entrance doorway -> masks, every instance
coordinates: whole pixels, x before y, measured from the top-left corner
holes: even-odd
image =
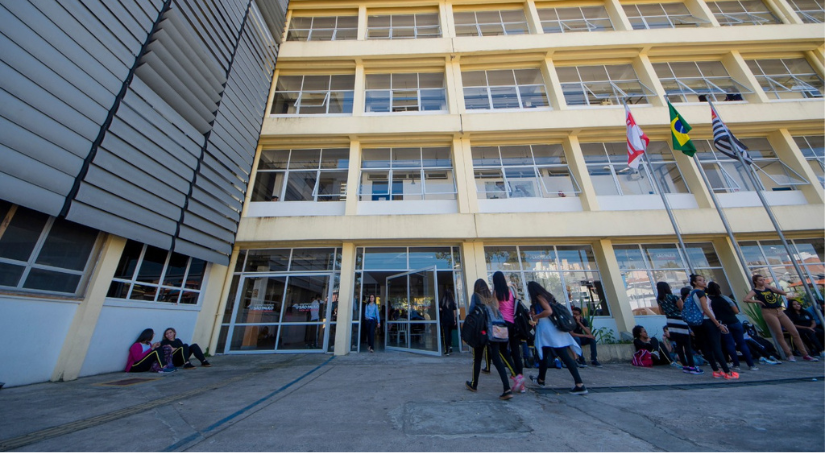
[[[397,350],[435,355],[441,355],[442,344],[439,316],[439,297],[437,281],[437,267],[433,267],[388,277],[386,281],[386,305],[387,317],[385,331],[385,347],[389,350]]]

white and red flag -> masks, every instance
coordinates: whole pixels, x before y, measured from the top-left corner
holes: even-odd
[[[643,132],[635,121],[626,103],[625,105],[626,113],[627,135],[628,165],[630,168],[637,169],[640,162],[639,156],[643,154],[649,142],[649,138]]]

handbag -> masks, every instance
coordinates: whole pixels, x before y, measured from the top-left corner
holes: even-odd
[[[632,359],[632,365],[642,367],[653,367],[653,362],[652,355],[649,350],[641,349],[635,352]]]
[[[509,333],[506,324],[502,321],[500,324],[496,323],[492,324],[491,332],[493,341],[509,341]]]

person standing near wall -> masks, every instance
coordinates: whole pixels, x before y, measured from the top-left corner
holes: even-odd
[[[754,371],[758,370],[754,363],[748,347],[744,339],[744,330],[740,321],[736,316],[739,312],[738,307],[729,299],[722,295],[720,285],[714,282],[709,282],[707,291],[711,304],[711,308],[719,321],[727,327],[728,333],[722,335],[723,346],[732,360],[735,370],[739,371],[740,367],[737,352],[737,348],[741,351],[748,365],[750,370]]]
[[[380,316],[374,293],[369,295],[369,296],[364,315],[366,321],[367,339],[370,353],[374,353],[374,344],[376,328],[380,328]]]
[[[444,348],[444,354],[448,356],[452,353],[452,331],[457,327],[457,307],[452,292],[448,289],[446,289],[439,304],[439,316],[441,328],[442,340]]]
[[[782,296],[787,296],[786,291],[770,286],[762,275],[757,274],[752,277],[753,288],[742,301],[761,305],[762,315],[777,342],[786,354],[788,362],[796,362],[790,348],[786,342],[782,330],[783,326],[791,336],[804,360],[809,361],[819,361],[809,355],[795,326],[784,312]]]
[[[502,349],[506,347],[506,342],[499,341],[492,338],[492,328],[491,319],[502,316],[498,309],[498,302],[483,279],[478,279],[474,285],[474,292],[471,299],[469,312],[473,312],[476,306],[482,306],[486,312],[488,320],[486,329],[488,336],[488,341],[484,348],[473,348],[473,359],[472,380],[465,382],[466,389],[477,393],[479,376],[484,349],[489,351],[489,357],[499,374],[504,391],[498,398],[506,401],[514,397],[503,362]]]
[[[693,348],[691,347],[690,330],[689,326],[682,317],[681,311],[683,307],[683,300],[672,293],[670,285],[667,282],[661,281],[657,283],[657,302],[659,306],[660,312],[666,316],[669,339],[676,343],[676,352],[682,365],[683,372],[698,375],[704,373],[701,369],[695,366]]]
[[[721,344],[721,335],[728,333],[727,327],[717,320],[710,306],[705,290],[708,283],[702,275],[690,274],[690,283],[693,290],[690,294],[698,307],[702,310],[704,318],[702,324],[695,329],[699,342],[702,346],[705,358],[713,370],[713,378],[738,379],[740,374],[730,370],[724,357]],[[722,372],[718,371],[721,365]]]

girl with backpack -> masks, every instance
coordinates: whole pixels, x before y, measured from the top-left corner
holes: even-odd
[[[784,312],[782,296],[787,296],[787,293],[780,289],[769,286],[762,275],[757,274],[752,277],[753,288],[742,301],[742,302],[760,304],[763,317],[777,342],[786,354],[788,362],[796,362],[792,352],[785,340],[782,332],[782,328],[789,332],[797,348],[805,361],[817,361],[817,359],[810,356],[795,326]]]
[[[676,343],[676,351],[682,366],[683,372],[698,375],[704,373],[701,369],[695,366],[694,357],[694,353],[690,343],[690,326],[683,320],[681,311],[684,305],[683,301],[680,297],[673,294],[670,286],[667,282],[661,281],[657,283],[657,301],[661,313],[667,317],[667,326],[669,339]]]
[[[707,289],[707,293],[710,299],[711,307],[720,322],[726,325],[729,332],[722,335],[723,346],[732,360],[734,369],[738,371],[740,368],[740,364],[736,350],[739,349],[748,365],[750,370],[755,371],[759,370],[754,363],[748,347],[744,339],[744,332],[742,324],[736,316],[739,312],[738,308],[733,301],[722,294],[720,285],[714,282],[710,282]]]
[[[588,392],[581,379],[576,362],[569,354],[568,347],[572,347],[577,354],[581,356],[581,348],[569,333],[560,331],[548,317],[553,313],[551,305],[556,303],[556,298],[535,281],[530,281],[527,286],[529,296],[536,313],[532,319],[538,322],[536,329],[535,347],[540,359],[539,373],[538,377],[531,375],[530,379],[540,387],[544,388],[548,359],[551,350],[562,360],[573,377],[575,386],[569,393],[580,395],[587,394]]]
[[[690,283],[693,289],[685,302],[685,307],[683,311],[683,316],[689,310],[697,308],[702,312],[703,318],[701,325],[694,329],[698,342],[702,347],[706,359],[713,370],[713,378],[739,379],[739,374],[730,370],[723,354],[721,343],[721,336],[728,333],[727,327],[718,321],[710,307],[709,301],[705,291],[708,283],[702,275],[690,274]],[[720,372],[717,363],[721,366],[723,372]],[[690,324],[690,318],[684,317]]]
[[[504,274],[500,271],[496,271],[493,276],[493,285],[496,298],[499,304],[499,309],[507,326],[509,338],[508,342],[509,348],[509,353],[505,354],[505,364],[509,367],[513,384],[512,389],[517,392],[526,393],[526,387],[524,386],[523,365],[521,358],[520,343],[521,338],[518,337],[515,326],[515,313],[517,298],[515,291],[508,287],[506,281]]]
[[[507,331],[503,318],[498,309],[498,302],[483,279],[478,279],[474,285],[474,291],[470,304],[470,313],[474,312],[477,306],[482,308],[486,312],[487,320],[486,331],[488,339],[487,344],[490,353],[489,355],[492,362],[499,374],[504,390],[498,399],[507,400],[514,397],[502,359],[501,350],[506,347],[507,338],[502,339],[494,334],[494,326],[498,332]],[[479,374],[483,357],[483,348],[473,348],[473,369],[472,380],[465,382],[466,388],[473,392],[477,392]],[[496,327],[498,323],[502,324],[500,328]]]

